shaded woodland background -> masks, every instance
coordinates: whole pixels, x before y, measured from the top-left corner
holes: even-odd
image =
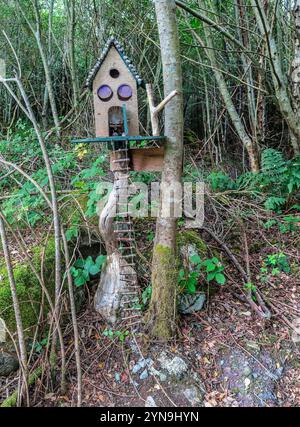
[[[23,84],[39,120],[47,130],[77,106],[79,98],[81,102],[64,136],[75,133],[81,136],[93,134],[91,101],[82,95],[85,79],[106,40],[113,34],[122,42],[129,57],[132,58],[145,82],[152,82],[155,86],[158,99],[162,98],[162,70],[154,9],[151,1],[133,2],[86,1],[19,2],[2,2],[1,27],[9,38],[21,63]],[[208,158],[212,167],[221,163],[230,164],[242,171],[246,170],[248,160],[236,130],[231,121],[214,74],[214,70],[220,73],[244,129],[260,150],[267,147],[285,150],[289,156],[293,151],[289,130],[281,113],[272,78],[272,63],[266,43],[258,28],[250,2],[244,1],[232,2],[220,1],[208,2],[188,2],[203,16],[213,20],[223,30],[224,34],[211,27],[205,36],[202,21],[178,8],[178,19],[182,55],[185,107],[186,144],[198,143],[200,160]],[[263,2],[277,47],[282,74],[282,83],[289,93],[293,94],[293,62],[295,58],[295,21],[293,15],[294,1]],[[13,126],[22,115],[9,94],[1,87],[1,126],[3,131]],[[6,63],[6,76],[12,76],[16,61],[3,34],[1,34],[1,56]],[[149,118],[146,111],[145,94],[141,93],[142,100],[141,119],[144,129],[149,132]],[[231,37],[240,44],[241,48],[231,41]]]

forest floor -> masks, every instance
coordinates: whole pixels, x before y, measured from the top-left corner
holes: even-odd
[[[83,380],[82,406],[114,407],[157,406],[204,406],[208,407],[223,406],[300,406],[300,336],[296,334],[292,327],[299,328],[300,316],[299,270],[291,274],[281,273],[275,276],[269,276],[267,282],[260,285],[260,290],[272,311],[272,318],[268,320],[259,319],[240,298],[239,280],[233,266],[226,266],[227,283],[207,298],[204,309],[192,315],[182,315],[179,320],[177,340],[167,344],[152,343],[141,329],[129,334],[123,343],[118,338],[110,339],[102,334],[108,326],[93,309],[93,285],[88,300],[78,316]],[[44,385],[38,381],[32,389],[34,406],[75,406],[77,396],[76,367],[73,354],[67,352],[68,364],[68,392],[62,396],[49,392],[45,393]],[[249,262],[255,275],[263,258],[275,249],[271,245],[252,252]],[[296,261],[300,259],[299,249],[293,244],[288,244],[285,252]],[[16,381],[12,375],[1,384],[11,383],[10,391],[14,389]],[[73,339],[73,328],[69,328],[67,341],[72,349]]]
[[[103,332],[107,327],[89,305],[81,316],[79,322],[81,340],[83,377],[83,406],[115,407],[154,406],[285,406],[300,406],[300,337],[294,336],[293,331],[285,322],[286,316],[295,323],[300,316],[300,296],[297,290],[300,282],[283,273],[268,288],[268,301],[274,302],[279,311],[270,321],[259,320],[242,302],[235,298],[231,282],[223,287],[210,300],[203,311],[187,316],[181,316],[177,340],[166,346],[149,342],[148,338],[137,332],[123,343],[103,337]],[[44,400],[39,402],[39,406],[73,405],[76,400],[76,371],[75,363],[72,367],[74,376],[67,395],[60,398],[51,394]],[[171,373],[166,367],[178,364],[177,368]]]

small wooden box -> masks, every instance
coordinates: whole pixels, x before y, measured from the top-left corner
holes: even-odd
[[[145,148],[129,149],[128,152],[130,159],[130,171],[162,171],[163,167],[164,157],[164,147],[152,147],[150,148]],[[112,171],[116,171],[120,169],[120,163],[112,163],[117,158],[115,154],[118,151],[111,153],[110,160],[110,166]]]

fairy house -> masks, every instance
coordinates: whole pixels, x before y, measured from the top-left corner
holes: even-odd
[[[92,90],[93,94],[95,117],[96,137],[103,137],[122,136],[125,132],[123,120],[122,107],[125,103],[126,109],[129,135],[139,135],[139,124],[138,107],[137,88],[143,84],[142,80],[133,64],[125,54],[123,49],[120,44],[115,38],[111,38],[107,43],[101,55],[90,73],[86,82],[86,86]]]

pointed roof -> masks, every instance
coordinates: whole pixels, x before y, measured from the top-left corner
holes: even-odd
[[[111,47],[114,46],[118,52],[128,69],[136,80],[138,86],[141,86],[143,83],[143,81],[132,62],[129,58],[125,55],[124,50],[120,43],[112,36],[107,42],[100,56],[97,60],[94,66],[91,70],[85,83],[85,87],[92,89],[92,84],[94,79],[106,57]]]

